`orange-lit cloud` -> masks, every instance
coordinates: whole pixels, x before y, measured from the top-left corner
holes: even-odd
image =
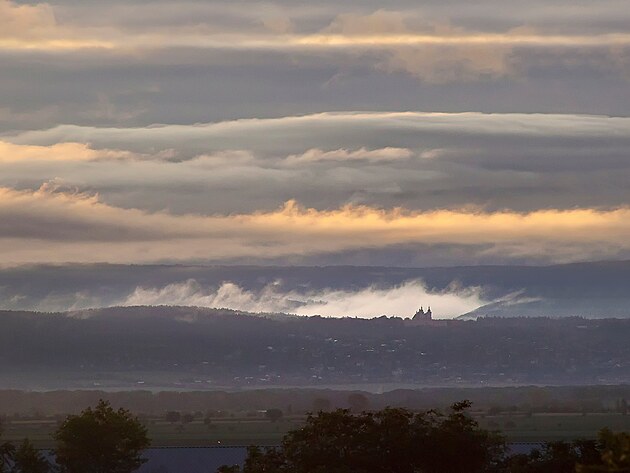
[[[342,112],[260,119],[246,119],[188,125],[178,124],[135,127],[105,127],[62,125],[49,129],[7,133],[0,144],[0,187],[34,188],[52,179],[66,187],[101,194],[102,201],[120,207],[156,211],[167,209],[176,214],[244,214],[273,210],[292,198],[308,208],[335,209],[349,203],[381,208],[402,207],[412,211],[477,206],[491,212],[506,208],[526,212],[539,209],[612,208],[628,206],[627,181],[630,171],[627,149],[630,144],[630,118],[581,115],[388,112]]]
[[[571,35],[524,34],[510,32],[495,34],[478,34],[470,33],[444,36],[412,33],[402,34],[354,35],[328,34],[284,34],[276,36],[253,34],[185,34],[170,36],[155,33],[132,35],[123,39],[113,37],[109,39],[96,37],[91,38],[79,30],[76,38],[49,37],[22,38],[17,35],[0,37],[0,49],[11,49],[67,50],[89,48],[99,48],[127,50],[131,48],[180,47],[205,48],[235,50],[251,49],[288,50],[316,50],[348,48],[376,48],[389,49],[393,47],[404,47],[457,46],[477,48],[481,46],[506,47],[528,46],[551,47],[573,47],[626,46],[630,45],[630,34]],[[62,31],[49,36],[60,36]]]
[[[52,51],[88,48],[113,48],[115,43],[99,38],[92,38],[85,32],[81,33],[80,28],[68,27],[59,25],[55,17],[54,9],[50,4],[42,3],[31,5],[20,5],[8,0],[0,0],[0,49],[17,50],[48,50]]]
[[[59,143],[48,146],[28,145],[19,145],[4,141],[0,141],[0,163],[32,162],[41,161],[89,161],[101,159],[117,159],[131,156],[131,153],[123,151],[107,150],[96,150],[92,149],[86,144],[73,142]]]
[[[403,70],[431,82],[473,80],[485,77],[502,76],[514,73],[511,56],[516,48],[544,48],[559,49],[604,48],[618,68],[626,68],[624,49],[630,45],[630,32],[610,30],[577,33],[561,28],[546,28],[542,26],[522,26],[488,31],[481,28],[467,28],[452,25],[448,19],[424,17],[414,10],[389,11],[377,10],[370,13],[343,13],[334,15],[331,23],[315,32],[296,29],[288,13],[272,16],[263,15],[262,20],[252,24],[246,15],[231,28],[214,21],[210,15],[188,23],[169,23],[167,9],[162,13],[166,16],[154,25],[140,21],[137,28],[126,27],[114,16],[111,22],[97,22],[91,25],[80,21],[58,22],[54,7],[49,4],[20,5],[8,0],[0,0],[0,50],[32,50],[56,52],[98,48],[126,54],[172,48],[189,48],[233,51],[258,50],[317,55],[333,52],[344,54],[373,55],[370,60],[375,67],[391,71]],[[149,5],[136,8],[135,15],[144,8],[154,8]]]
[[[630,209],[599,210],[595,209],[545,210],[522,213],[507,211],[490,213],[462,210],[438,210],[430,212],[412,212],[401,209],[381,210],[368,207],[350,206],[328,211],[305,209],[290,201],[277,211],[230,215],[176,215],[118,208],[103,203],[95,196],[62,193],[46,188],[31,192],[0,188],[0,219],[4,224],[0,231],[0,259],[7,263],[77,261],[139,262],[188,259],[219,260],[247,257],[285,257],[407,244],[444,245],[485,245],[485,252],[517,257],[545,254],[552,261],[578,260],[593,255],[610,255],[630,249]]]

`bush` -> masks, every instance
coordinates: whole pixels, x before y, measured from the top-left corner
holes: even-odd
[[[147,461],[140,455],[150,444],[145,427],[125,409],[114,410],[108,402],[101,400],[94,409],[88,408],[79,415],[67,417],[54,435],[57,442],[56,459],[62,473],[129,473],[134,471]]]

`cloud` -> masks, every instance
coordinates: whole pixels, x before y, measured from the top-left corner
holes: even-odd
[[[289,299],[293,296],[277,293],[272,286],[268,286],[262,290],[257,292],[245,290],[232,282],[224,282],[217,290],[211,290],[202,287],[193,279],[180,283],[173,283],[161,288],[153,288],[137,287],[120,305],[130,306],[141,305],[173,305],[194,306],[216,308],[228,308],[253,312],[279,312],[290,311],[296,307],[296,303]]]
[[[352,37],[361,37],[371,35],[394,35],[405,34],[410,31],[406,22],[407,17],[403,12],[397,11],[378,10],[369,14],[345,13],[339,14],[331,23],[331,24],[322,30],[322,34],[336,35]]]
[[[302,40],[306,44],[353,48],[363,51],[369,48],[370,54],[375,57],[375,66],[390,72],[402,71],[410,73],[422,80],[435,83],[450,82],[465,82],[508,75],[514,72],[510,61],[515,39],[512,31],[496,34],[486,34],[479,32],[469,32],[461,27],[455,27],[448,22],[433,22],[406,15],[402,12],[380,10],[366,15],[354,13],[341,14],[321,33]],[[532,37],[522,36],[517,43],[521,45],[534,41]],[[410,25],[415,23],[415,29]]]
[[[375,317],[383,314],[411,317],[417,309],[410,301],[432,307],[436,318],[452,318],[484,305],[480,288],[453,289],[442,293],[432,293],[427,290],[422,281],[409,281],[400,286],[392,288],[369,288],[354,292],[342,291],[328,291],[321,294],[311,294],[311,301],[300,307],[295,312],[301,315],[314,315],[333,316],[346,315],[364,317]]]
[[[20,132],[8,135],[5,139],[16,144],[48,145],[60,142],[89,142],[96,148],[109,146],[130,150],[168,149],[175,139],[181,151],[194,153],[218,150],[254,149],[260,152],[273,153],[318,148],[324,138],[331,148],[387,148],[392,142],[404,144],[405,149],[418,146],[418,134],[431,145],[437,142],[447,145],[452,139],[469,144],[493,137],[500,139],[522,138],[529,140],[537,138],[569,144],[569,140],[599,139],[608,138],[624,142],[629,139],[630,118],[571,114],[480,113],[476,112],[449,113],[421,112],[385,112],[347,111],[262,119],[241,119],[191,125],[156,125],[126,128],[61,125],[49,129]],[[431,135],[442,137],[439,141],[431,139]],[[278,137],[278,140],[269,140],[270,136]]]
[[[324,161],[338,161],[342,162],[353,161],[366,161],[371,162],[404,160],[413,156],[413,152],[409,149],[388,147],[388,148],[369,150],[365,148],[354,150],[341,149],[329,151],[325,151],[315,148],[309,150],[299,155],[291,155],[286,158],[287,164],[297,164],[310,163]]]
[[[60,26],[56,19],[53,7],[48,3],[28,4],[18,4],[10,0],[0,0],[0,49],[19,50],[71,50],[79,48],[112,47],[111,43],[94,38],[77,38],[75,33],[72,29]]]
[[[3,258],[11,261],[76,260],[154,261],[174,257],[193,260],[294,259],[317,261],[317,255],[380,254],[429,252],[438,247],[474,261],[493,261],[497,258],[571,260],[579,254],[608,257],[624,254],[627,246],[616,237],[616,216],[628,208],[630,125],[627,80],[630,76],[630,11],[623,0],[585,2],[535,0],[506,9],[499,0],[485,0],[476,3],[396,0],[385,7],[373,0],[345,3],[321,0],[307,4],[283,0],[231,2],[75,2],[34,3],[0,0],[0,44],[2,107],[0,111],[0,185],[3,201]],[[602,221],[604,236],[581,229],[557,242],[546,221],[534,233],[525,223],[546,213],[556,215],[559,223]],[[521,234],[512,236],[496,223],[499,215],[510,216]],[[436,229],[435,214],[457,222],[453,233]],[[337,222],[321,230],[310,218]],[[495,237],[477,235],[475,228],[487,226]],[[361,218],[374,225],[358,230]],[[471,228],[471,241],[458,236]],[[418,109],[443,111],[439,113],[411,112]]]
[[[2,0],[0,13],[5,15],[7,26],[0,36],[0,50],[21,50],[59,53],[79,51],[89,48],[106,56],[155,56],[155,51],[182,50],[226,51],[233,60],[243,53],[258,52],[305,58],[311,62],[335,56],[334,64],[351,57],[353,62],[388,71],[404,71],[430,83],[480,81],[518,75],[527,68],[519,64],[524,60],[523,49],[543,50],[555,55],[559,53],[569,61],[581,61],[583,49],[605,49],[606,64],[627,70],[624,48],[630,47],[630,35],[624,28],[584,28],[579,33],[569,29],[557,10],[548,9],[553,19],[546,22],[537,17],[531,18],[530,23],[514,25],[516,17],[491,28],[487,25],[492,19],[462,17],[451,10],[452,19],[434,7],[420,9],[394,3],[391,10],[356,8],[351,11],[330,4],[312,8],[291,8],[275,3],[237,10],[218,1],[210,6],[189,2],[176,10],[170,5],[134,5],[133,9],[116,3],[107,12],[97,6],[85,7],[52,6],[48,4],[18,5],[8,0]],[[608,10],[593,8],[592,17]],[[247,64],[250,57],[244,54],[242,63]]]
[[[118,208],[100,202],[96,196],[51,191],[45,188],[32,192],[2,188],[0,192],[0,219],[5,223],[0,230],[0,258],[9,263],[74,261],[79,262],[109,261],[114,262],[183,261],[188,260],[223,261],[240,258],[258,259],[322,254],[404,244],[465,245],[473,252],[476,246],[485,246],[484,253],[505,258],[545,257],[550,261],[582,260],[596,254],[613,256],[629,249],[627,236],[630,231],[630,211],[627,207],[611,210],[584,209],[562,210],[542,210],[525,213],[505,211],[491,213],[466,210],[439,210],[420,212],[401,209],[382,210],[363,206],[346,206],[338,209],[323,211],[300,207],[294,201],[275,211],[227,215],[183,215]]]
[[[489,212],[511,209],[520,213],[546,209],[598,208],[611,209],[628,205],[626,183],[630,176],[630,161],[626,158],[630,139],[630,118],[580,115],[384,112],[342,112],[266,119],[249,119],[190,125],[158,125],[134,128],[109,128],[63,125],[51,129],[6,134],[1,144],[9,151],[0,154],[0,186],[23,190],[34,189],[51,180],[89,194],[98,194],[100,202],[116,207],[177,214],[250,214],[258,211],[271,212],[293,199],[309,209],[337,209],[349,204],[388,209],[399,207],[414,211],[430,211],[436,209],[460,209],[469,206]]]
[[[0,134],[16,129],[42,129],[65,123],[126,128],[161,123],[199,123],[229,119],[310,114],[327,110],[462,110],[587,113],[626,115],[630,102],[626,89],[630,73],[629,14],[624,3],[604,0],[587,4],[561,0],[552,4],[538,0],[506,10],[498,0],[478,1],[473,8],[464,1],[416,4],[398,0],[383,6],[375,2],[336,3],[325,0],[310,2],[221,2],[79,2],[29,3],[1,0],[0,59],[3,65],[0,87],[3,93]],[[321,143],[305,148],[337,149]]]
[[[455,288],[442,292],[430,293],[421,280],[408,281],[399,286],[386,288],[370,287],[355,291],[341,290],[330,290],[299,292],[293,291],[283,292],[281,287],[270,285],[259,291],[246,290],[231,282],[225,282],[216,290],[203,287],[192,279],[184,282],[170,284],[161,288],[137,288],[119,305],[179,305],[218,308],[227,308],[252,312],[261,312],[274,313],[281,312],[302,315],[318,315],[334,317],[345,316],[355,316],[365,318],[375,317],[386,314],[407,317],[412,316],[417,309],[413,303],[428,305],[434,308],[437,318],[452,318],[471,311],[485,304],[479,288],[460,289]]]
[[[90,161],[102,159],[106,160],[113,159],[129,158],[133,156],[129,152],[105,149],[95,150],[90,148],[87,144],[74,142],[58,143],[49,146],[27,145],[18,145],[0,140],[0,163],[32,162],[43,161]]]
[[[20,5],[10,0],[2,0],[0,3],[0,29],[3,38],[18,37],[33,38],[45,36],[50,34],[55,30],[56,24],[53,10],[51,6],[43,3],[31,5],[27,4]]]

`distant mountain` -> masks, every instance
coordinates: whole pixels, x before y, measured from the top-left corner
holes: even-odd
[[[351,266],[301,267],[235,266],[137,265],[52,265],[26,266],[0,269],[0,309],[58,311],[120,305],[138,288],[150,288],[158,291],[168,285],[191,281],[203,288],[216,289],[227,280],[246,291],[262,291],[271,286],[280,294],[297,294],[329,290],[358,291],[371,287],[387,288],[397,286],[409,281],[422,280],[430,292],[437,293],[449,292],[455,288],[478,288],[487,304],[463,316],[467,318],[481,316],[547,316],[551,317],[580,316],[591,318],[612,317],[630,317],[630,292],[627,285],[630,280],[630,261],[598,262],[545,266],[481,266],[418,268],[359,267]],[[185,300],[171,301],[166,294],[160,303],[185,304]],[[414,311],[423,300],[409,300],[409,305]],[[236,300],[229,307],[241,310]]]
[[[458,317],[461,320],[472,320],[481,317],[536,317],[545,316],[557,318],[578,316],[591,319],[606,318],[630,318],[630,297],[607,298],[603,297],[586,297],[577,295],[573,297],[548,297],[544,298],[528,297],[524,292],[515,294],[513,298],[509,297],[486,305]]]

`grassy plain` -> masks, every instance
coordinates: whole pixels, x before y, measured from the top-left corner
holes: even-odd
[[[301,426],[304,421],[304,416],[293,416],[274,422],[261,418],[241,417],[213,419],[208,425],[199,419],[187,424],[166,422],[162,419],[149,419],[145,421],[154,446],[183,446],[278,445],[284,433]],[[592,413],[588,414],[506,414],[491,416],[487,415],[476,417],[482,427],[503,432],[511,442],[538,442],[552,440],[570,440],[580,438],[594,438],[599,430],[604,427],[622,431],[630,431],[630,415]],[[56,420],[14,420],[3,423],[3,439],[16,442],[28,436],[38,448],[49,448],[53,446],[52,434],[58,425]]]
[[[535,442],[559,440],[572,440],[580,438],[595,438],[598,431],[605,427],[618,431],[630,431],[630,415],[622,415],[617,413],[559,414],[544,414],[520,415],[516,414],[508,415],[486,416],[477,419],[482,427],[492,430],[499,430],[512,442]]]

